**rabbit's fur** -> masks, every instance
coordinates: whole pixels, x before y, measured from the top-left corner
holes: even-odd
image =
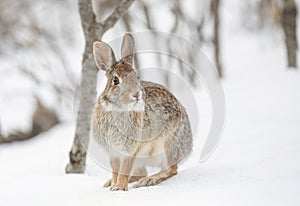
[[[140,81],[138,75],[132,66],[134,45],[134,40],[132,34],[125,34],[123,38],[122,46],[121,50],[122,56],[121,60],[116,61],[112,50],[109,45],[103,42],[94,42],[94,57],[98,68],[106,71],[107,81],[107,85],[95,105],[92,120],[92,133],[95,139],[105,151],[109,154],[112,171],[112,178],[104,186],[111,186],[112,190],[128,190],[128,182],[137,181],[134,187],[147,186],[157,184],[177,173],[177,164],[185,157],[189,154],[192,148],[192,134],[188,117],[184,108],[180,103],[167,89],[160,85],[152,82]],[[161,172],[147,177],[146,166],[161,167]]]

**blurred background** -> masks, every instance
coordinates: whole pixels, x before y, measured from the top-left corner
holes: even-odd
[[[77,107],[73,108],[74,101],[80,100],[78,96],[73,97],[78,90],[85,91],[80,79],[84,76],[81,68],[91,51],[91,43],[98,39],[107,42],[120,37],[126,32],[138,32],[148,30],[156,30],[178,35],[199,45],[209,61],[214,65],[216,70],[213,74],[223,85],[226,103],[226,123],[221,144],[209,163],[201,171],[202,175],[213,173],[215,184],[225,179],[242,181],[263,180],[258,190],[265,192],[276,183],[269,184],[273,178],[292,188],[300,181],[300,167],[293,163],[299,161],[300,153],[299,127],[300,123],[300,80],[298,60],[299,19],[298,11],[300,0],[254,0],[250,1],[228,0],[165,0],[142,0],[130,1],[108,0],[79,1],[69,0],[24,0],[18,1],[0,0],[0,178],[0,182],[7,185],[17,178],[29,175],[63,175],[69,159],[74,162],[74,156],[80,149],[74,150],[74,131],[81,127],[76,119]],[[192,71],[182,69],[182,62],[169,58],[158,57],[152,61],[164,61],[163,65],[179,72],[192,89],[198,92],[197,103],[200,116],[195,124],[203,141],[209,132],[212,115],[210,97],[203,84],[198,84]],[[199,60],[198,53],[191,48],[182,48],[170,41],[161,42],[155,34],[151,37],[157,44],[157,48],[162,47],[172,53],[176,51],[187,57],[191,64]],[[178,90],[176,79],[171,77],[169,71],[150,77],[141,73],[143,79],[159,82],[184,99],[184,94]],[[265,202],[270,197],[280,193],[280,200],[287,199],[295,200],[295,190],[284,193],[280,189],[265,196]],[[101,176],[102,172],[92,166],[93,162],[88,159],[86,174]],[[143,59],[137,56],[135,60],[136,68],[143,67]],[[224,176],[220,177],[214,173],[220,168],[216,164],[228,169],[221,169]],[[90,89],[93,101],[96,93],[96,86]],[[286,170],[276,164],[279,158]],[[252,168],[253,165],[260,165],[260,171]],[[190,115],[194,112],[193,108],[188,108]],[[206,65],[198,69],[206,70]],[[286,204],[291,202],[282,201]]]
[[[77,2],[69,0],[57,0],[37,1],[25,0],[14,2],[7,0],[0,0],[0,7],[0,34],[2,42],[0,46],[1,72],[1,114],[0,112],[2,137],[8,136],[12,133],[22,133],[26,136],[31,136],[24,133],[32,128],[32,135],[35,135],[62,121],[69,121],[73,114],[71,108],[76,79],[78,78],[81,68],[81,56],[85,44],[78,10]],[[126,14],[117,21],[116,25],[104,33],[103,40],[108,41],[127,32],[150,30],[155,30],[177,34],[198,44],[208,56],[216,67],[220,78],[230,82],[233,65],[241,62],[233,59],[250,58],[249,54],[236,55],[233,47],[239,46],[242,51],[250,49],[247,45],[254,38],[258,47],[251,55],[261,51],[266,57],[256,57],[251,61],[261,61],[274,53],[273,48],[280,52],[280,57],[275,56],[269,60],[276,65],[290,69],[297,70],[297,1],[275,0],[258,0],[249,2],[225,1],[220,0],[202,1],[189,0],[184,3],[178,0],[161,2],[153,0],[153,1],[136,1]],[[116,7],[120,1],[107,1],[93,0],[94,10],[98,21],[105,19]],[[197,59],[195,52],[186,49],[191,63]],[[169,42],[162,42],[158,46],[167,46],[171,53],[174,46]],[[238,67],[241,74],[247,69],[246,61]],[[166,85],[170,85],[167,72],[164,79]],[[261,63],[261,70],[266,70],[268,66]],[[195,75],[187,74],[191,81]],[[46,115],[48,120],[39,122]],[[168,63],[174,67],[173,62]]]

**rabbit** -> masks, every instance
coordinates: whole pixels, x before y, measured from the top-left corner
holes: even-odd
[[[191,153],[193,142],[192,133],[188,116],[186,110],[171,92],[161,85],[151,82],[145,81],[141,81],[136,71],[133,67],[134,47],[134,38],[130,33],[126,33],[123,37],[121,48],[121,59],[116,61],[114,53],[111,47],[107,43],[96,41],[93,45],[93,53],[96,64],[99,69],[104,70],[107,78],[107,83],[105,89],[96,101],[93,111],[91,123],[91,131],[94,138],[99,145],[107,152],[112,170],[112,177],[105,183],[104,187],[110,187],[112,191],[121,190],[128,191],[128,183],[136,182],[132,188],[155,185],[177,174],[177,165]],[[158,167],[161,171],[148,177],[146,167]]]

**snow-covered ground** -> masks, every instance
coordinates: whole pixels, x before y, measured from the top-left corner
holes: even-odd
[[[71,146],[73,139],[74,126],[72,122],[60,124],[47,133],[25,142],[19,142],[0,146],[0,206],[33,205],[121,205],[181,205],[185,204],[198,205],[300,205],[300,106],[300,71],[288,70],[285,66],[283,45],[277,36],[270,38],[270,33],[251,33],[237,30],[235,24],[238,12],[232,11],[229,0],[224,3],[222,9],[224,33],[222,37],[225,78],[222,83],[225,91],[226,103],[226,123],[221,142],[214,154],[204,163],[194,163],[180,171],[178,175],[156,186],[145,188],[134,189],[130,187],[128,192],[112,192],[101,187],[110,176],[106,170],[98,167],[89,158],[86,175],[67,175],[63,172],[68,159],[68,152]]]

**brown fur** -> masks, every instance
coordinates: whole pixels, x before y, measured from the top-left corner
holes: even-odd
[[[122,57],[120,61],[116,61],[112,50],[109,45],[103,42],[96,42],[94,45],[94,55],[98,68],[106,70],[107,83],[94,108],[92,123],[92,134],[101,147],[109,154],[111,161],[111,166],[113,171],[111,180],[107,181],[105,186],[111,186],[111,190],[127,190],[129,181],[137,181],[135,187],[155,185],[177,174],[177,164],[190,153],[192,146],[192,135],[188,117],[184,108],[172,93],[162,86],[153,82],[140,81],[136,71],[133,69],[132,65],[134,42],[132,35],[126,34],[123,39],[121,51]],[[147,177],[146,166],[160,167],[161,171],[154,175]],[[115,83],[116,77],[119,82]]]
[[[169,168],[151,176],[142,178],[139,180],[137,182],[133,187],[136,188],[144,186],[150,186],[158,184],[167,179],[177,174],[177,164],[176,164],[174,165],[173,165]]]

